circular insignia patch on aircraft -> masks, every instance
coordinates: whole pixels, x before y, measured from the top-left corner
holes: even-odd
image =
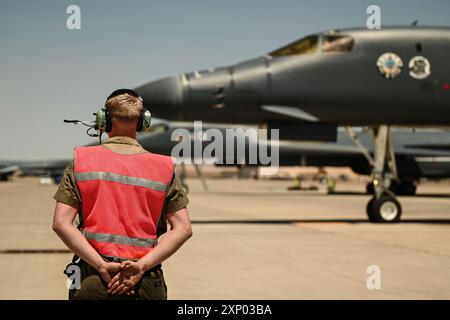
[[[410,76],[414,78],[419,80],[427,78],[431,73],[431,67],[430,63],[428,59],[422,56],[414,56],[409,62],[409,67],[410,71],[409,72]]]
[[[393,79],[400,75],[403,67],[403,62],[401,58],[397,55],[394,53],[388,52],[383,54],[378,58],[377,62],[377,66],[381,75],[387,79]]]

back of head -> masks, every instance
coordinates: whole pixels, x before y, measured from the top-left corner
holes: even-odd
[[[143,101],[141,97],[134,95],[132,91],[128,92],[122,92],[118,90],[118,94],[114,94],[114,91],[107,99],[105,105],[107,109],[112,120],[116,120],[126,122],[134,122],[138,120],[140,116],[141,112],[143,108]]]

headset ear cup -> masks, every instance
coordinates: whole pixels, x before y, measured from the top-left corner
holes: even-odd
[[[142,130],[148,130],[151,126],[151,112],[149,110],[145,110],[144,112],[143,121],[143,126]]]
[[[151,115],[150,111],[146,109],[142,109],[141,111],[139,121],[138,119],[137,130],[138,132],[143,131],[145,131],[150,128],[151,124]]]
[[[96,114],[96,129],[100,131],[100,132],[104,132],[106,131],[108,126],[107,123],[107,114],[106,109],[102,108],[103,109],[98,110]]]

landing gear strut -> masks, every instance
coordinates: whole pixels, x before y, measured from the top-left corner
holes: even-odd
[[[399,221],[402,213],[402,209],[400,204],[397,200],[396,195],[388,189],[393,181],[398,181],[397,169],[395,160],[395,156],[390,136],[390,127],[386,125],[380,125],[372,128],[374,136],[374,157],[371,156],[367,149],[359,140],[351,128],[347,126],[347,132],[352,140],[359,148],[368,161],[372,168],[372,178],[374,197],[368,203],[366,209],[369,220],[373,222],[393,223]]]

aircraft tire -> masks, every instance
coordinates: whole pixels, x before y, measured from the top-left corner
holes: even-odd
[[[374,196],[367,205],[367,213],[370,221],[380,223],[394,223],[399,222],[402,213],[402,209],[400,204],[397,199],[389,195],[384,195],[377,199]]]
[[[373,221],[373,213],[372,215],[373,208],[372,210],[373,206],[373,203],[375,199],[375,197],[372,197],[367,204],[366,208],[366,212],[368,216],[369,220],[369,221],[374,222],[376,221]]]

